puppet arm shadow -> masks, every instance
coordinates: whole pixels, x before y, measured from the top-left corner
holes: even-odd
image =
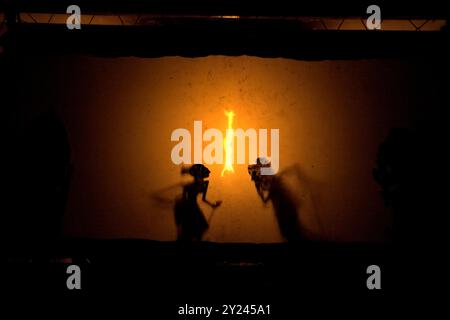
[[[150,192],[150,201],[154,204],[160,205],[163,206],[172,206],[176,203],[176,198],[171,197],[167,196],[167,192],[174,190],[174,189],[183,188],[187,183],[180,182],[163,188],[152,192],[151,194]]]

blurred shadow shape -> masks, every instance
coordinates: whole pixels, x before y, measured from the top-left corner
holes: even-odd
[[[300,171],[299,165],[294,165],[282,170],[276,174],[270,175],[261,175],[261,168],[266,167],[270,167],[270,163],[264,158],[259,157],[254,165],[248,165],[248,171],[255,186],[258,195],[264,203],[272,202],[273,207],[281,235],[289,242],[299,242],[306,239],[305,231],[301,224],[299,217],[301,204],[290,188],[287,180],[288,177],[292,177],[301,182],[304,178]]]
[[[63,217],[67,202],[72,168],[70,158],[70,144],[64,123],[54,111],[49,111],[38,115],[26,131],[16,165],[18,186],[15,197],[16,206],[12,232],[16,233],[14,237],[26,248],[34,252],[55,251],[62,237]]]
[[[424,236],[426,220],[422,219],[422,214],[430,209],[430,205],[435,201],[433,193],[433,184],[430,180],[431,165],[426,145],[427,143],[418,133],[406,128],[395,128],[390,131],[388,136],[381,144],[378,149],[376,162],[376,166],[373,170],[373,176],[375,180],[381,187],[381,194],[386,207],[391,207],[393,211],[393,222],[390,237],[396,242],[413,242],[423,238],[418,236],[419,232]]]

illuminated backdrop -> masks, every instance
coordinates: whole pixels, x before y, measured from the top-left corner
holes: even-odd
[[[392,127],[408,125],[411,121],[409,103],[414,97],[405,80],[410,73],[403,61],[379,60],[309,62],[283,59],[213,56],[201,58],[168,57],[147,59],[137,58],[102,58],[66,56],[41,61],[39,57],[24,61],[24,94],[21,98],[21,105],[32,106],[34,114],[54,106],[65,122],[71,144],[74,170],[65,222],[65,233],[74,236],[108,238],[127,237],[174,241],[176,234],[173,213],[173,198],[182,191],[176,184],[189,179],[180,175],[180,167],[173,164],[170,157],[174,143],[169,138],[175,128],[193,129],[194,120],[203,120],[203,130],[211,128],[227,129],[227,119],[223,111],[232,110],[235,114],[232,125],[238,128],[280,128],[280,170],[291,167],[300,168],[300,178],[286,179],[290,189],[296,196],[300,207],[300,219],[309,236],[328,240],[351,241],[383,241],[390,220],[371,174],[375,161],[377,148]],[[204,240],[224,242],[277,242],[282,240],[270,202],[265,206],[259,198],[247,172],[247,166],[234,164],[234,173],[221,174],[224,165],[208,165],[211,171],[208,199],[224,201],[215,212]],[[206,218],[210,218],[211,208],[202,205]]]

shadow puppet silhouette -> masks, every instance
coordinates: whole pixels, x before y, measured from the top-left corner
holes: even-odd
[[[376,166],[373,170],[373,177],[382,189],[381,193],[385,206],[393,209],[393,223],[389,236],[395,243],[413,243],[422,242],[429,237],[425,233],[435,229],[432,225],[426,226],[430,219],[424,219],[424,212],[433,212],[432,205],[436,200],[434,189],[436,185],[432,180],[433,176],[432,169],[436,164],[431,156],[428,145],[430,144],[425,135],[410,129],[402,128],[396,128],[391,130],[387,138],[383,141],[378,149],[376,162]]]
[[[211,170],[201,164],[195,164],[190,167],[180,169],[182,174],[190,174],[195,180],[186,184],[179,183],[159,191],[159,192],[152,197],[161,204],[167,204],[173,202],[163,198],[158,194],[163,191],[171,189],[175,187],[183,187],[182,194],[175,199],[174,210],[174,214],[177,231],[177,240],[182,242],[201,241],[205,232],[208,230],[212,215],[207,221],[197,201],[198,195],[202,194],[202,201],[208,204],[213,210],[219,206],[222,201],[210,202],[206,197],[209,184],[208,178]]]
[[[255,165],[248,165],[248,171],[255,186],[257,193],[265,205],[270,200],[272,204],[280,231],[283,237],[289,242],[299,242],[306,239],[308,231],[302,226],[299,218],[300,210],[302,204],[299,200],[299,195],[295,196],[289,185],[288,180],[293,178],[302,183],[306,180],[301,171],[298,165],[291,166],[283,170],[276,174],[270,175],[261,175],[261,168],[270,168],[270,163],[264,158],[258,158]],[[316,214],[318,224],[321,229],[321,223]],[[310,200],[315,213],[314,201]],[[308,234],[309,238],[313,234]]]
[[[22,249],[36,253],[45,253],[54,254],[61,242],[62,236],[63,218],[68,196],[71,172],[70,149],[69,141],[65,126],[59,116],[53,110],[41,114],[33,121],[26,131],[19,149],[15,166],[17,175],[14,200],[15,206],[10,223],[10,237],[16,239],[15,243]]]
[[[448,234],[446,217],[448,213],[446,199],[448,198],[447,189],[442,185],[447,182],[444,176],[447,164],[447,158],[442,155],[446,141],[442,141],[447,135],[442,134],[443,127],[436,125],[435,128],[424,127],[420,128],[393,128],[378,148],[376,166],[373,170],[373,176],[375,180],[381,187],[381,192],[385,205],[392,209],[392,227],[388,229],[393,248],[391,255],[393,263],[392,270],[393,286],[399,293],[407,295],[418,292],[432,292],[441,287],[443,273],[445,269],[447,246],[444,238]]]

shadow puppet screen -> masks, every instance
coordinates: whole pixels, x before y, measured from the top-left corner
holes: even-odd
[[[36,147],[29,150],[29,162],[39,158],[42,129],[57,128],[51,134],[57,143],[67,144],[65,155],[70,153],[71,177],[64,217],[63,231],[66,236],[94,238],[136,238],[171,241],[180,236],[180,228],[191,228],[191,236],[214,242],[246,242],[269,243],[303,238],[330,241],[386,242],[386,230],[391,223],[391,214],[383,203],[379,186],[372,175],[378,148],[392,128],[414,126],[413,107],[404,101],[415,101],[415,91],[410,88],[408,63],[400,60],[302,61],[269,58],[212,56],[200,58],[167,57],[159,58],[100,58],[84,56],[60,56],[51,58],[27,57],[20,65],[27,74],[22,85],[23,94],[19,99],[22,128]],[[232,129],[279,130],[279,172],[268,179],[252,179],[247,166],[257,160],[249,156],[250,142],[245,145],[245,163],[233,163],[233,171],[223,173],[225,163],[204,163],[210,172],[206,203],[201,196],[205,180],[196,179],[188,164],[175,164],[171,156],[179,141],[170,140],[175,129],[185,128],[190,134],[190,149],[181,153],[195,163],[195,147],[204,152],[210,142],[206,141],[194,147],[195,121],[201,121],[200,137],[209,129],[217,129],[225,140],[229,125],[226,111],[233,111]],[[36,194],[35,199],[45,199],[45,190]],[[180,197],[189,198],[180,206]],[[272,142],[269,137],[268,151]],[[220,206],[214,206],[219,199]]]

